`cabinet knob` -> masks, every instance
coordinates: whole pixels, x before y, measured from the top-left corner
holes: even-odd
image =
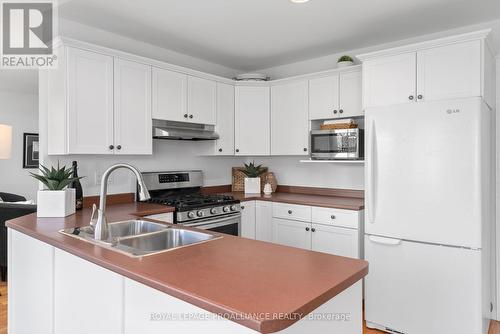
[[[244,207],[246,206],[242,205],[240,207],[242,210],[246,208]]]
[[[314,228],[312,228],[311,231],[314,232],[317,230]]]
[[[418,99],[420,100],[423,99],[423,95],[418,95],[417,98]]]
[[[331,218],[332,220],[336,218],[336,216],[335,215],[331,215]]]
[[[292,214],[292,210],[288,210],[288,214]]]
[[[192,119],[193,117],[192,113],[190,116],[189,114],[189,118]]]
[[[413,100],[414,98],[413,94],[412,96],[411,94],[408,98],[410,99],[408,100]]]
[[[336,114],[337,114],[338,111],[337,110],[333,110],[333,113]]]
[[[306,227],[305,230],[308,231],[311,229],[308,227]]]
[[[239,149],[234,150],[238,153],[239,151]]]
[[[183,116],[184,118],[188,118],[188,114],[184,114]]]
[[[342,108],[341,110],[340,108],[339,113],[343,113],[344,112]]]
[[[121,150],[122,146],[121,148],[121,145],[118,145],[117,148],[119,150]]]
[[[114,149],[114,145],[109,145],[109,149],[112,150]]]
[[[303,151],[306,152],[309,150],[307,148],[303,148]]]
[[[221,152],[224,150],[221,148],[220,147],[218,151]]]

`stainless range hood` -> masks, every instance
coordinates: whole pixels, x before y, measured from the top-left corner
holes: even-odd
[[[211,125],[182,122],[169,121],[153,119],[153,138],[159,139],[182,140],[214,140],[219,139],[219,135],[215,131],[215,126]]]

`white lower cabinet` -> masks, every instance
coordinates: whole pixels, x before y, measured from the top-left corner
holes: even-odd
[[[256,228],[255,230],[256,222],[255,205],[255,201],[247,201],[241,203],[241,236],[246,238],[255,239],[256,233]]]
[[[123,276],[115,273],[71,254],[56,248],[54,260],[54,334],[123,333],[123,316],[122,312],[123,296]],[[39,333],[39,330],[31,333]]]
[[[255,211],[256,215],[255,222],[256,220],[255,227],[255,236],[257,240],[271,242],[272,240],[272,202],[266,201],[256,201],[256,209]]]
[[[291,220],[278,218],[273,218],[273,242],[283,245],[301,248],[306,249],[311,249],[310,223],[306,223],[298,221]]]
[[[53,334],[53,321],[52,312],[54,304],[52,299],[53,291],[53,270],[54,248],[49,245],[9,228],[8,233],[8,294],[9,298],[8,307],[8,329],[10,334],[26,333]],[[76,291],[76,284],[72,290]]]
[[[362,258],[362,241],[359,236],[362,234],[362,211],[341,210],[328,208],[312,207],[282,203],[273,203],[272,234],[272,241],[279,244],[342,256],[357,258]],[[290,218],[285,218],[287,214]]]
[[[359,249],[359,231],[355,229],[344,228],[332,226],[328,226],[316,224],[312,224],[311,229],[311,249],[314,251],[322,252],[336,255],[354,258],[360,258]]]

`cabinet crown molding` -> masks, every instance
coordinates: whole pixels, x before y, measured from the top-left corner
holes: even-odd
[[[488,39],[492,30],[491,28],[477,31],[435,39],[391,48],[362,54],[356,56],[361,62],[368,60],[381,57],[395,55],[410,52],[414,52],[425,49],[451,44],[475,40],[481,40],[485,41],[489,48],[493,50],[492,46]]]

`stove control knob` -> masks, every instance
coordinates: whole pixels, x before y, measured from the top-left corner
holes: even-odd
[[[224,206],[223,209],[224,212],[229,212],[230,211],[230,207],[228,206]]]
[[[188,217],[191,218],[195,218],[196,215],[194,211],[190,211],[188,214]]]
[[[211,214],[215,214],[219,212],[218,211],[217,208],[212,208],[210,211]]]
[[[196,211],[198,212],[196,213],[198,217],[202,217],[203,215],[203,211],[199,210],[200,211]]]
[[[236,211],[237,208],[236,205],[231,205],[230,209],[232,210],[230,211]]]

